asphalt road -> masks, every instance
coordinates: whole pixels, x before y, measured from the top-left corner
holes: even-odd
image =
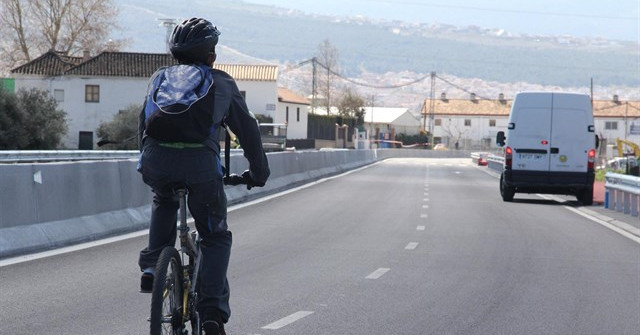
[[[612,334],[640,334],[640,244],[571,211],[562,204],[533,195],[517,195],[514,203],[501,202],[496,178],[470,163],[469,159],[393,159],[259,203],[230,211],[229,220],[234,239],[230,269],[232,317],[227,327],[229,335],[280,334]],[[138,293],[137,253],[146,243],[146,235],[70,253],[0,267],[0,334],[146,334],[150,296]]]

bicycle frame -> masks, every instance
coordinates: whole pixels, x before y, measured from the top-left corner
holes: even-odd
[[[196,231],[189,234],[190,228],[187,223],[187,206],[186,202],[187,190],[183,188],[176,190],[176,193],[179,198],[179,223],[178,227],[180,243],[180,247],[179,251],[182,256],[184,286],[183,295],[183,305],[182,318],[183,324],[191,320],[192,313],[197,311],[191,309],[196,308],[197,296],[197,284],[200,266],[201,257],[199,247],[199,238]],[[189,261],[188,265],[185,261],[185,254]],[[197,335],[199,330],[193,332]]]

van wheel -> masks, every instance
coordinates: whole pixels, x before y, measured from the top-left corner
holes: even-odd
[[[589,206],[593,204],[593,187],[590,187],[580,191],[580,193],[578,193],[576,197],[577,197],[578,201],[582,202],[584,206]]]
[[[503,175],[501,175],[500,182],[500,193],[504,202],[512,202],[515,194],[515,189],[504,184]]]

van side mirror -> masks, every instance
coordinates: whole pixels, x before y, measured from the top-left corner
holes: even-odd
[[[600,140],[599,136],[596,133],[595,138],[595,148],[597,149],[599,148]]]
[[[499,131],[497,134],[496,144],[501,147],[505,145],[505,139],[506,139],[504,131]]]

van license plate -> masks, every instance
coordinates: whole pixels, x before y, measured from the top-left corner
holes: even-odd
[[[517,155],[519,159],[528,160],[537,160],[542,159],[543,156],[540,154],[525,153],[521,153]]]

